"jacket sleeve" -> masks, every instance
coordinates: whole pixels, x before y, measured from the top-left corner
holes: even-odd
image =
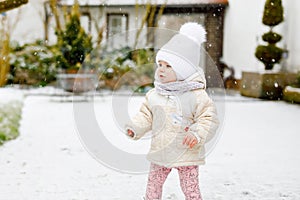
[[[202,91],[199,95],[196,102],[194,116],[194,123],[189,127],[189,131],[193,132],[192,133],[192,134],[196,134],[200,139],[199,143],[203,145],[206,142],[212,139],[216,133],[217,130],[219,125],[219,120],[218,120],[216,108],[213,102],[210,97],[209,97],[205,91]]]
[[[147,132],[151,130],[152,126],[152,113],[149,106],[148,99],[149,93],[147,93],[145,99],[140,108],[139,112],[132,118],[130,122],[127,123],[125,127],[126,131],[126,133],[128,129],[132,130],[134,134],[133,139],[137,140],[144,136]]]

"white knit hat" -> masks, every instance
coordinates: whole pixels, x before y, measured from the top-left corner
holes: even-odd
[[[177,76],[177,80],[184,80],[196,72],[199,65],[200,59],[200,52],[201,44],[206,41],[206,32],[203,26],[197,23],[189,22],[182,25],[179,31],[179,33],[174,36],[163,46],[161,48],[157,53],[156,58],[156,63],[161,60],[167,62],[171,65]]]

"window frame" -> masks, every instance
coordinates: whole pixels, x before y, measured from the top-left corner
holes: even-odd
[[[127,13],[118,13],[110,12],[106,14],[106,18],[107,30],[106,38],[108,39],[111,35],[110,34],[111,30],[110,29],[110,22],[111,16],[116,16],[125,17],[126,19],[125,25],[125,29],[120,31],[120,33],[128,31],[129,25],[129,14]],[[126,40],[127,42],[127,38],[126,36]]]

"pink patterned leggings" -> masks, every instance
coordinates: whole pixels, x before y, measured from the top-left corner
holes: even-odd
[[[180,167],[175,167],[178,171],[179,176],[180,180],[180,185],[183,192],[186,200],[202,200],[199,187],[198,176],[198,166],[184,166]],[[148,177],[148,181],[146,193],[146,200],[160,200],[162,195],[162,191],[163,185],[169,173],[171,172],[172,168],[169,168],[157,165],[153,163],[151,163],[150,172]]]

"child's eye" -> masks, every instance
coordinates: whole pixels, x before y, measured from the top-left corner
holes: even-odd
[[[172,68],[171,65],[166,65],[167,68]]]

